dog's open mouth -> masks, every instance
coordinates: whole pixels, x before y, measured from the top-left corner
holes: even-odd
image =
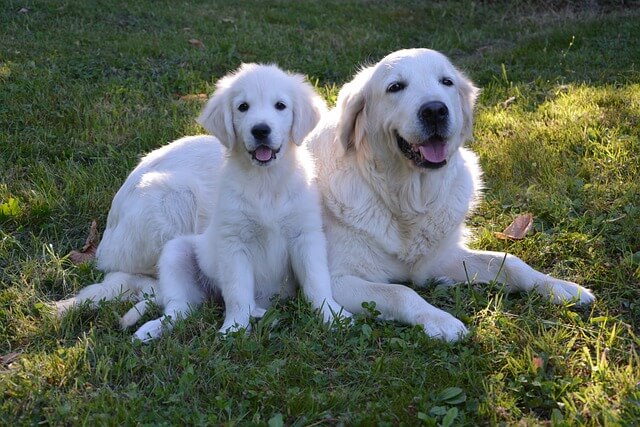
[[[447,141],[439,135],[432,136],[420,144],[411,144],[404,139],[400,135],[396,133],[397,141],[399,147],[404,156],[413,162],[417,167],[436,169],[446,165],[447,145]]]
[[[250,152],[252,158],[262,165],[266,165],[273,160],[275,160],[280,149],[275,150],[265,145],[259,145],[254,151]]]

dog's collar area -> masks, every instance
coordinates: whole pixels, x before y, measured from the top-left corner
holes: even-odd
[[[275,150],[270,147],[266,145],[259,145],[256,149],[250,152],[252,159],[257,162],[261,165],[266,165],[277,158],[277,154],[279,153],[280,149]]]
[[[433,147],[429,147],[430,144],[435,145],[436,144],[442,146],[447,143],[442,137],[436,136],[432,137],[425,143],[419,145],[411,144],[403,138],[396,132],[396,137],[398,146],[402,154],[420,168],[433,169],[437,169],[446,165],[447,161],[445,159],[436,162],[429,160],[424,157],[423,153],[429,149],[433,149]]]

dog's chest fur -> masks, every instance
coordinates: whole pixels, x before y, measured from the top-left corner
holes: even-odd
[[[379,179],[364,179],[351,168],[336,170],[329,185],[330,190],[325,192],[325,205],[347,228],[366,235],[371,243],[375,242],[379,249],[378,254],[386,254],[386,263],[393,261],[403,266],[398,275],[409,276],[414,267],[429,260],[431,254],[437,253],[443,243],[449,244],[452,239],[458,240],[464,229],[464,221],[474,202],[479,184],[479,177],[474,175],[461,163],[457,165],[450,165],[448,171],[435,171],[441,172],[436,179],[421,179],[428,175],[416,173],[409,174],[405,177],[398,177]],[[364,176],[371,177],[371,171]],[[346,181],[352,185],[345,186]]]
[[[290,212],[291,207],[287,201],[271,195],[257,195],[253,197],[244,199],[235,221],[239,238],[245,247],[253,264],[252,268],[256,277],[256,291],[260,291],[260,283],[280,283],[291,275],[289,257],[289,242],[293,232],[286,222],[286,218]]]
[[[257,300],[266,299],[276,294],[289,297],[296,287],[290,260],[291,256],[290,249],[292,240],[301,234],[297,222],[289,220],[299,214],[298,209],[299,201],[295,197],[304,195],[304,185],[301,179],[276,180],[272,181],[244,176],[242,180],[223,186],[218,203],[217,220],[220,225],[220,242],[216,251],[224,263],[224,257],[235,251],[243,251],[252,264],[246,266],[252,270],[255,282],[255,296]]]

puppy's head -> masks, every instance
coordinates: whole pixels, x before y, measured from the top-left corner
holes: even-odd
[[[478,91],[468,79],[452,65],[446,57],[438,52],[426,49],[409,49],[392,53],[375,65],[364,69],[349,83],[342,88],[338,99],[339,119],[337,135],[340,144],[345,151],[363,141],[386,144],[386,147],[376,147],[401,158],[410,166],[423,170],[443,167],[454,152],[472,136],[473,109]]]
[[[315,92],[313,88],[301,75],[286,73],[274,65],[243,64],[237,71],[224,77],[218,81],[215,91],[198,119],[199,123],[218,138],[229,150],[239,150],[255,165],[265,166],[271,164],[286,151],[289,143],[300,145],[305,137],[317,123],[326,108],[324,102]]]

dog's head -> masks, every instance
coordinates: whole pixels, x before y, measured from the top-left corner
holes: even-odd
[[[392,53],[373,66],[364,69],[340,91],[337,104],[339,119],[336,137],[344,151],[365,141],[385,141],[392,153],[403,158],[406,164],[421,170],[444,167],[451,155],[467,140],[472,137],[473,111],[478,89],[439,52],[426,49],[408,49]]]
[[[274,65],[243,64],[237,71],[224,77],[217,82],[216,89],[197,121],[231,150],[243,150],[253,164],[263,166],[272,164],[275,159],[286,151],[289,142],[299,145],[318,122],[326,107],[323,100],[316,94],[313,88],[301,75],[286,73]]]

